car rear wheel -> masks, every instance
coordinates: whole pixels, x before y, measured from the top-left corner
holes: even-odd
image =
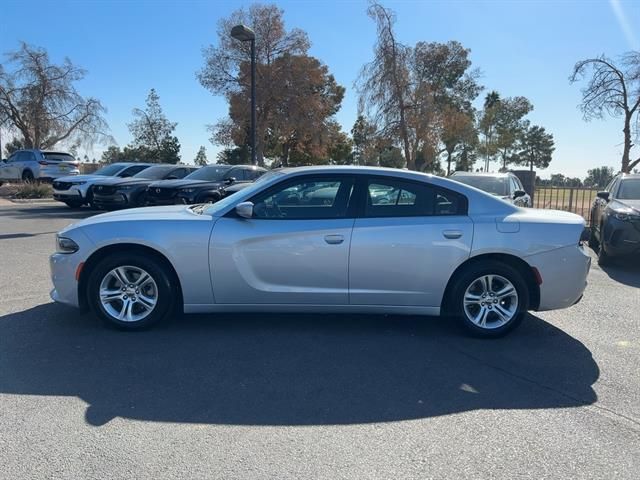
[[[34,178],[33,173],[29,170],[25,170],[22,174],[22,180],[25,182],[33,182]]]
[[[488,338],[502,336],[509,332],[521,322],[526,314],[529,302],[529,290],[521,273],[510,265],[499,262],[485,262],[469,266],[458,278],[452,291],[453,312],[467,331],[476,336]]]
[[[94,268],[89,277],[87,290],[89,303],[95,314],[108,324],[124,330],[135,330],[149,327],[166,317],[173,309],[174,300],[177,296],[169,273],[164,265],[153,257],[127,254],[114,254],[105,258]]]

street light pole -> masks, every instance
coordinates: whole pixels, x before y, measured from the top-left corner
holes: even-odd
[[[250,134],[251,152],[251,163],[256,166],[257,162],[256,141],[256,126],[257,122],[256,117],[256,63],[255,40],[255,34],[252,29],[244,25],[235,25],[232,29],[230,34],[232,38],[243,42],[250,41],[251,61],[251,130]]]
[[[256,118],[256,69],[255,46],[255,36],[251,41],[251,161],[252,165],[257,165],[256,144],[256,127],[257,123]]]

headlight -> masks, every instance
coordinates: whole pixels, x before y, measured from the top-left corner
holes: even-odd
[[[613,216],[617,219],[621,221],[629,221],[637,219],[640,219],[640,215],[635,214],[633,210],[629,209],[618,209],[612,211]]]
[[[185,188],[180,190],[180,193],[190,194],[195,192],[197,190],[194,188]]]
[[[86,181],[74,181],[70,183],[73,185],[82,185],[86,183]]]
[[[71,239],[66,237],[56,236],[56,249],[58,253],[63,253],[68,254],[77,252],[79,249],[79,245]]]

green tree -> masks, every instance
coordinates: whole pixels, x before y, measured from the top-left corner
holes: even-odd
[[[66,58],[60,65],[51,63],[47,51],[21,42],[20,49],[7,53],[7,62],[0,66],[0,117],[10,131],[19,132],[25,148],[36,148],[49,149],[61,142],[81,142],[90,144],[96,141],[109,140],[108,127],[104,116],[105,110],[100,101],[94,98],[81,96],[75,86],[84,79],[86,72]]]
[[[516,163],[523,165],[529,165],[531,172],[535,167],[541,169],[547,168],[551,162],[553,153],[555,149],[553,135],[546,132],[544,128],[539,126],[532,126],[521,133],[518,144],[519,152],[518,150]]]
[[[508,165],[517,161],[517,157],[518,141],[527,129],[529,122],[523,118],[533,109],[533,105],[524,97],[514,97],[501,100],[498,105],[496,114],[495,133],[496,138],[495,143],[498,158],[502,165],[502,170],[506,170]]]
[[[180,145],[178,139],[173,134],[177,124],[168,120],[164,114],[159,102],[159,97],[155,89],[151,89],[146,100],[146,107],[142,109],[137,108],[133,110],[134,120],[128,126],[133,138],[132,147],[138,149],[136,153],[145,161],[163,163],[170,163],[174,164],[180,162]]]
[[[376,129],[374,125],[369,122],[361,113],[357,118],[351,130],[351,133],[353,141],[353,156],[354,162],[358,165],[368,165],[375,155],[374,150],[374,145],[376,133]]]
[[[16,137],[14,137],[11,141],[4,145],[4,147],[7,157],[9,156],[16,151],[22,149],[26,148],[23,139]]]
[[[217,154],[217,164],[234,165],[240,165],[249,164],[251,160],[250,157],[250,150],[247,144],[239,147],[228,148],[224,149]]]
[[[581,80],[590,75],[589,79],[582,91],[582,101],[580,105],[585,120],[600,119],[607,115],[616,118],[623,117],[623,152],[621,162],[621,171],[627,173],[640,163],[640,156],[635,160],[631,161],[631,150],[633,146],[633,137],[640,135],[640,51],[632,51],[621,57],[617,64],[612,60],[604,56],[582,60],[576,64],[570,78],[571,84]]]
[[[603,188],[609,183],[614,176],[614,168],[606,166],[601,166],[587,171],[587,176],[584,181],[584,185],[588,187]]]
[[[206,166],[208,163],[206,153],[206,148],[203,146],[201,146],[198,151],[194,160],[194,164],[197,166]]]
[[[482,136],[482,140],[480,144],[480,149],[485,159],[484,171],[489,171],[489,165],[494,156],[497,152],[497,146],[495,140],[495,134],[498,112],[501,100],[499,93],[496,91],[491,91],[485,96],[484,107],[479,119],[478,130]]]
[[[453,106],[450,106],[443,110],[441,121],[441,133],[440,137],[446,153],[447,171],[448,176],[451,172],[451,163],[457,159],[462,160],[463,165],[463,169],[469,169],[468,165],[472,148],[477,142],[477,132],[472,114],[459,109]]]
[[[380,153],[379,160],[379,165],[383,167],[396,168],[402,168],[405,164],[405,159],[400,148],[393,146],[385,149]]]
[[[125,160],[123,153],[119,147],[111,145],[102,154],[101,161],[105,163],[113,163]]]

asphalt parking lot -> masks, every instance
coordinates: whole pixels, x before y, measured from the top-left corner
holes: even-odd
[[[90,315],[50,302],[47,258],[54,247],[54,231],[93,212],[43,204],[0,206],[0,478],[172,478],[277,479],[534,478],[636,478],[640,469],[640,264],[629,262],[602,270],[594,262],[583,302],[567,310],[532,314],[514,334],[500,340],[486,341],[465,337],[449,322],[440,318],[300,315],[184,316],[146,332],[127,333],[106,329]]]

